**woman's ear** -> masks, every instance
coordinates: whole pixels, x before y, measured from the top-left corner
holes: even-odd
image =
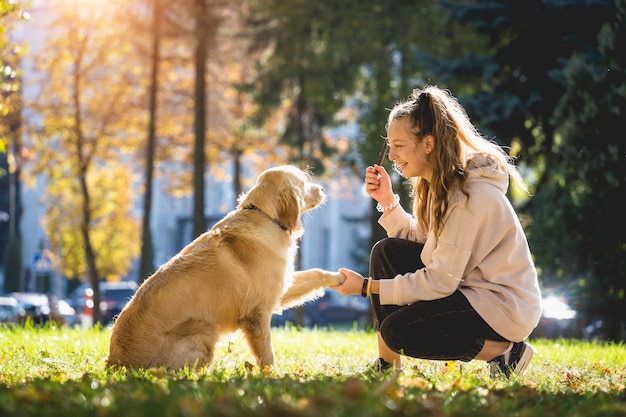
[[[425,147],[425,150],[428,156],[434,150],[435,144],[435,139],[433,135],[431,134],[427,134],[423,139]]]

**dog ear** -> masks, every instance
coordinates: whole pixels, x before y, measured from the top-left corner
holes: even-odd
[[[254,205],[264,210],[268,210],[267,204],[271,204],[273,205],[270,199],[271,194],[269,191],[275,186],[275,182],[272,170],[266,170],[259,175],[256,182],[249,191],[242,193],[237,199],[238,204],[236,208],[239,209],[252,205]]]
[[[300,209],[301,199],[297,188],[292,186],[283,187],[283,188],[280,192],[280,198],[277,215],[279,221],[291,229],[293,229],[297,226],[301,208]]]
[[[239,209],[243,208],[249,205],[250,205],[250,200],[254,197],[249,194],[254,190],[251,190],[251,191],[240,194],[237,199],[237,204],[236,208]]]
[[[241,209],[247,207],[251,205],[260,206],[264,206],[263,202],[267,200],[267,191],[263,182],[258,182],[249,190],[239,195],[237,199],[237,209]]]

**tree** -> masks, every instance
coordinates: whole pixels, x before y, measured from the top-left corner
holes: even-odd
[[[0,230],[0,262],[4,267],[4,291],[8,292],[20,290],[23,271],[22,261],[23,257],[21,236],[19,228],[19,222],[21,215],[21,198],[22,142],[21,136],[22,128],[22,94],[20,68],[23,48],[10,38],[7,33],[18,21],[27,19],[28,15],[18,4],[1,1],[0,6],[0,163]]]
[[[552,233],[568,245],[555,245],[549,254],[537,254],[542,263],[559,272],[559,276],[575,278],[578,286],[576,303],[585,311],[597,314],[606,321],[608,334],[615,338],[626,338],[626,284],[623,279],[626,275],[626,218],[621,197],[626,194],[626,166],[624,162],[626,147],[619,135],[626,111],[626,58],[622,52],[626,46],[626,1],[615,1],[615,8],[606,8],[605,20],[598,22],[597,44],[586,45],[580,52],[572,55],[564,65],[563,74],[565,90],[552,118],[564,142],[558,148],[559,156],[555,171],[559,173],[551,178],[542,194],[542,201],[534,205],[538,226],[543,233]],[[547,206],[539,203],[552,198],[562,215],[552,220]],[[589,14],[582,11],[581,17]]]
[[[145,189],[143,207],[141,251],[139,276],[138,279],[140,282],[148,278],[155,270],[153,255],[153,244],[150,221],[151,221],[153,185],[156,148],[156,137],[157,109],[158,103],[157,96],[159,88],[159,66],[161,58],[161,41],[162,35],[161,31],[162,13],[163,5],[161,0],[152,0],[152,29],[150,34],[152,39],[151,52],[151,67],[149,91],[149,116],[145,164]]]
[[[67,275],[76,277],[86,275],[93,289],[95,305],[99,305],[99,282],[103,275],[103,264],[110,265],[120,276],[130,265],[130,259],[138,253],[128,235],[138,235],[137,223],[129,218],[130,200],[130,174],[118,168],[129,163],[131,154],[136,148],[137,126],[143,126],[137,119],[143,91],[138,81],[141,75],[129,57],[127,44],[122,41],[111,22],[115,17],[115,4],[104,7],[87,4],[77,8],[61,8],[54,26],[62,29],[49,40],[45,53],[37,57],[37,66],[44,76],[38,97],[30,106],[37,113],[30,118],[39,124],[32,127],[35,132],[32,144],[39,158],[33,161],[33,172],[46,175],[49,186],[49,196],[55,204],[48,207],[49,234],[52,243],[60,244],[53,252],[64,251],[63,261],[78,260]],[[122,260],[106,255],[116,248]],[[94,322],[100,322],[100,311],[96,308],[94,312]],[[81,249],[75,257],[69,256],[73,247]]]
[[[195,49],[194,58],[195,66],[194,111],[194,133],[195,137],[194,146],[194,175],[193,186],[194,190],[193,233],[192,239],[207,231],[204,211],[205,203],[205,183],[204,179],[206,164],[205,148],[206,138],[206,72],[209,35],[212,28],[211,9],[207,7],[206,0],[194,0],[193,11],[195,18]]]
[[[130,270],[132,259],[139,254],[139,246],[130,242],[136,242],[139,231],[139,221],[129,215],[133,207],[131,180],[132,172],[125,164],[120,164],[113,161],[106,161],[106,166],[98,164],[90,168],[86,179],[90,199],[92,203],[89,215],[91,226],[88,233],[99,280],[117,281]],[[48,236],[48,242],[53,251],[60,249],[63,255],[59,266],[63,274],[69,278],[77,280],[89,275],[89,265],[86,259],[89,254],[85,249],[84,233],[76,233],[83,228],[84,199],[80,183],[75,177],[67,174],[72,171],[66,167],[46,173],[49,180],[45,197],[46,212],[42,222]]]
[[[336,5],[325,2],[308,2],[302,1],[288,3],[277,1],[258,1],[249,3],[250,7],[246,20],[254,40],[251,44],[251,51],[258,52],[262,50],[267,58],[260,61],[256,68],[256,76],[250,87],[254,100],[259,104],[257,118],[263,120],[279,107],[286,106],[286,118],[280,140],[292,149],[289,158],[290,162],[313,168],[318,175],[324,171],[323,158],[333,148],[323,135],[323,128],[332,125],[334,116],[343,105],[348,94],[355,82],[350,71],[357,68],[359,64],[353,53],[349,53],[348,39],[354,27],[343,22],[351,12],[357,12],[361,5],[344,2]]]
[[[533,176],[534,197],[525,199],[518,211],[527,223],[526,227],[544,288],[557,286],[576,294],[573,299],[582,312],[599,311],[605,320],[615,323],[626,319],[626,299],[624,293],[624,233],[614,227],[624,222],[617,199],[624,190],[624,171],[616,139],[617,121],[625,112],[623,62],[619,47],[623,47],[624,1],[578,2],[540,1],[519,2],[502,0],[488,3],[447,1],[439,2],[449,10],[450,24],[461,24],[485,38],[484,53],[471,53],[459,59],[440,60],[436,70],[444,80],[458,79],[460,73],[466,82],[478,86],[460,98],[485,131],[510,148],[524,170]],[[602,300],[602,309],[592,300]],[[617,336],[614,325],[612,336]]]
[[[258,117],[262,118],[282,103],[289,103],[289,113],[281,141],[294,149],[290,160],[314,167],[321,172],[329,154],[335,151],[334,147],[323,134],[324,130],[341,122],[336,117],[344,107],[356,107],[359,111],[353,113],[360,129],[359,137],[352,141],[359,152],[344,153],[344,163],[361,174],[365,166],[374,162],[381,146],[388,110],[397,101],[409,95],[412,89],[426,84],[415,52],[417,46],[428,47],[435,52],[449,42],[440,42],[437,32],[443,25],[440,13],[432,8],[432,1],[416,1],[382,2],[372,0],[355,3],[330,1],[288,3],[277,1],[252,1],[248,22],[256,41],[252,48],[271,51],[259,65],[258,76],[252,85],[255,100],[260,104]],[[377,224],[372,204],[372,243],[382,237],[383,231]]]
[[[225,18],[232,20],[232,15],[237,5],[219,0],[178,0],[164,5],[163,16],[164,23],[163,48],[163,64],[166,75],[160,100],[164,102],[165,113],[180,126],[189,121],[189,115],[193,116],[191,121],[192,129],[185,127],[177,134],[166,132],[164,136],[175,137],[175,149],[170,145],[159,150],[162,161],[171,160],[169,166],[175,175],[170,180],[170,190],[179,196],[191,193],[193,197],[193,225],[192,238],[206,231],[205,216],[205,177],[208,165],[217,159],[220,152],[228,150],[223,141],[224,133],[230,133],[233,116],[225,110],[231,106],[223,93],[230,87],[223,74],[231,74],[224,71],[223,66],[232,62],[232,53],[235,49],[229,45],[229,37],[219,35]],[[177,121],[171,116],[172,111],[181,114]],[[178,150],[185,146],[190,146],[185,153]],[[185,166],[192,166],[192,172],[186,172]],[[167,128],[160,128],[163,135]],[[221,53],[228,49],[227,55]],[[195,23],[189,26],[189,20]],[[178,172],[182,167],[183,173]]]
[[[179,3],[183,6],[182,21],[178,20],[178,28],[181,34],[186,34],[192,42],[193,48],[194,81],[193,112],[194,117],[193,124],[194,139],[192,156],[193,160],[193,222],[192,239],[206,231],[205,206],[205,177],[207,161],[206,152],[208,117],[207,106],[209,102],[207,98],[207,75],[209,52],[214,48],[216,34],[221,22],[221,12],[225,5],[222,1],[194,0],[189,2],[183,1]],[[192,30],[188,32],[186,23],[189,18],[194,22]],[[181,10],[174,10],[172,23],[176,22],[177,15]],[[171,26],[176,27],[176,23]]]
[[[235,199],[244,192],[245,176],[246,172],[262,171],[270,166],[284,163],[284,157],[287,153],[285,146],[277,143],[276,125],[281,124],[276,120],[282,120],[283,114],[281,108],[261,126],[256,126],[253,119],[256,106],[249,94],[239,87],[251,79],[254,73],[253,69],[247,64],[248,60],[255,59],[245,54],[245,49],[242,45],[242,39],[235,39],[235,42],[218,42],[221,50],[217,54],[218,67],[223,68],[221,72],[226,78],[217,74],[213,77],[214,81],[213,94],[223,97],[222,106],[213,106],[213,114],[220,120],[225,121],[219,126],[215,126],[210,136],[212,147],[215,151],[209,153],[214,160],[216,151],[231,157],[233,170],[232,180]],[[211,173],[217,178],[224,178],[224,174],[216,163],[211,166]],[[233,201],[234,208],[238,201]]]
[[[255,73],[252,63],[259,57],[245,53],[247,38],[242,35],[241,11],[246,2],[223,2],[218,0],[205,3],[206,23],[203,27],[206,52],[205,71],[199,71],[198,50],[199,35],[196,31],[197,24],[189,25],[190,20],[194,22],[199,18],[193,7],[202,6],[193,0],[178,0],[164,5],[161,74],[162,81],[159,94],[159,108],[162,109],[158,124],[157,135],[163,145],[157,147],[157,160],[164,163],[159,166],[161,178],[168,183],[167,190],[177,197],[192,195],[194,199],[194,219],[203,218],[204,205],[200,211],[200,205],[205,199],[198,190],[206,188],[204,178],[208,172],[215,179],[227,179],[222,158],[231,158],[235,173],[232,179],[236,195],[240,194],[246,182],[241,165],[244,157],[247,166],[261,170],[272,164],[284,161],[282,148],[273,141],[277,115],[267,119],[264,125],[256,126],[250,120],[256,104],[252,101],[250,95],[238,88]],[[204,112],[200,111],[197,105],[202,101],[196,88],[202,83],[197,76],[203,72],[206,93]],[[203,226],[198,228],[197,233],[206,230]],[[198,135],[200,130],[205,130],[205,135]],[[205,120],[201,121],[200,114],[205,114]],[[204,137],[204,144],[198,143]]]

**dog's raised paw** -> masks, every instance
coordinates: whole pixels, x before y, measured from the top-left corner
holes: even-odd
[[[338,273],[330,273],[329,276],[331,282],[331,286],[337,286],[342,284],[345,280],[345,276],[343,274],[336,272]]]

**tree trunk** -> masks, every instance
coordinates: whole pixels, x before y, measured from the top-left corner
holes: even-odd
[[[83,197],[83,205],[82,210],[83,216],[81,228],[81,232],[84,243],[85,257],[87,265],[87,272],[91,286],[93,290],[93,324],[102,323],[101,311],[99,307],[100,303],[99,276],[96,265],[96,258],[91,241],[90,231],[91,219],[90,196],[86,180],[87,176],[87,169],[81,166],[80,178],[81,190]]]
[[[151,71],[151,81],[149,95],[149,119],[147,141],[147,152],[145,166],[145,185],[144,206],[142,224],[142,228],[141,257],[138,281],[141,282],[148,278],[154,271],[153,243],[150,223],[151,221],[151,212],[153,188],[153,177],[156,141],[157,100],[157,96],[159,84],[158,78],[160,55],[160,45],[161,37],[160,28],[162,7],[161,0],[154,0],[153,5],[153,15]]]
[[[19,230],[19,222],[22,210],[21,199],[21,185],[20,180],[22,163],[21,158],[21,126],[22,96],[21,79],[18,79],[19,90],[11,93],[11,100],[16,106],[5,116],[2,123],[8,126],[8,131],[11,142],[7,150],[7,155],[9,182],[9,228],[4,255],[4,293],[24,290],[23,273],[23,259],[21,234]]]
[[[202,234],[206,229],[204,210],[205,206],[205,189],[204,177],[206,160],[205,153],[206,129],[206,79],[205,81],[207,61],[208,20],[207,15],[208,11],[205,0],[195,0],[196,32],[195,71],[195,102],[194,125],[195,138],[194,147],[194,166],[193,189],[194,196],[193,217],[193,238]]]
[[[93,291],[93,324],[101,323],[102,319],[100,308],[99,276],[96,264],[96,256],[92,246],[90,233],[91,221],[91,208],[90,195],[87,180],[88,168],[91,162],[91,158],[87,153],[85,146],[86,138],[82,131],[81,94],[81,85],[83,50],[79,50],[74,64],[73,73],[73,83],[74,89],[72,98],[74,109],[74,136],[76,151],[76,161],[78,165],[78,177],[80,184],[81,194],[83,198],[82,207],[82,220],[80,229],[83,240],[88,279]]]
[[[235,196],[235,207],[237,204],[237,200],[243,191],[242,184],[242,173],[241,158],[243,154],[243,150],[237,148],[232,152],[234,169],[233,176],[233,184]]]

